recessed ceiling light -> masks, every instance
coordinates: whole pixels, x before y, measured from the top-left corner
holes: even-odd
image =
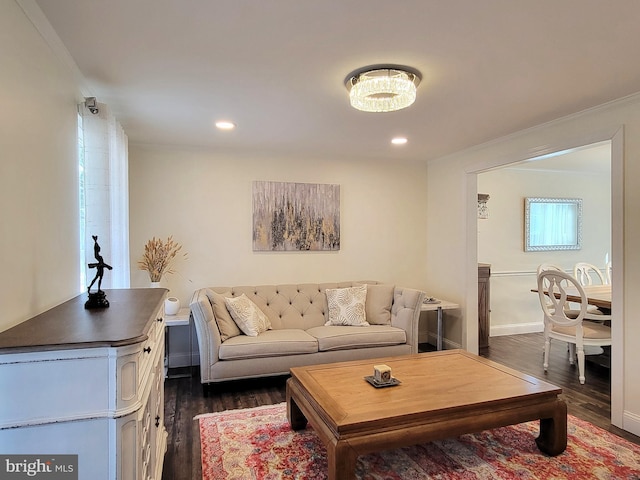
[[[392,144],[397,145],[403,145],[407,143],[408,139],[405,137],[396,137],[391,140],[391,142]]]
[[[236,126],[233,122],[227,121],[218,121],[214,124],[218,129],[225,130],[230,130],[235,128]]]

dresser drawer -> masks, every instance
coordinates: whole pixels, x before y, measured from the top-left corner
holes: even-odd
[[[163,355],[164,347],[164,333],[163,306],[161,305],[150,318],[147,334],[147,339],[141,343],[121,348],[117,360],[117,369],[116,410],[121,414],[125,414],[139,407],[142,400],[142,389],[148,382],[158,357]]]
[[[116,433],[119,439],[117,459],[118,480],[137,480],[150,478],[151,466],[151,454],[153,450],[152,439],[152,434],[155,427],[153,415],[154,411],[154,405],[150,400],[154,385],[148,383],[141,393],[142,406],[138,409],[127,415],[116,419]]]
[[[158,347],[157,326],[158,322],[154,321],[152,324],[148,333],[148,338],[142,343],[140,351],[139,374],[141,382],[146,382],[146,379],[150,373],[152,367],[153,361],[156,356],[156,351]]]

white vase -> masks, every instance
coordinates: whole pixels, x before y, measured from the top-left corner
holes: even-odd
[[[178,298],[174,297],[169,297],[165,299],[165,314],[168,315],[176,315],[180,309],[180,302]]]
[[[161,287],[160,282],[150,282],[150,288],[159,288]]]

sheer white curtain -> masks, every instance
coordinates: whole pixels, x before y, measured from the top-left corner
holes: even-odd
[[[84,240],[86,279],[89,284],[95,275],[95,270],[87,268],[87,264],[95,262],[92,236],[97,235],[104,262],[113,267],[112,271],[106,269],[101,288],[128,288],[130,284],[128,175],[128,139],[122,128],[105,104],[98,104],[99,114],[93,114],[82,104],[79,109],[82,117],[84,153],[84,199],[83,217],[84,225]]]

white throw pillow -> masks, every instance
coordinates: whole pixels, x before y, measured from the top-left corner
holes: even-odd
[[[328,311],[329,317],[326,326],[335,325],[364,326],[370,326],[366,319],[366,314],[365,307],[367,291],[367,285],[362,285],[354,287],[335,289],[326,289],[326,294],[328,306]]]
[[[238,297],[232,298],[225,298],[225,302],[231,316],[240,329],[245,335],[252,336],[257,336],[267,330],[271,329],[271,325],[267,316],[261,311],[259,307],[244,294]]]

